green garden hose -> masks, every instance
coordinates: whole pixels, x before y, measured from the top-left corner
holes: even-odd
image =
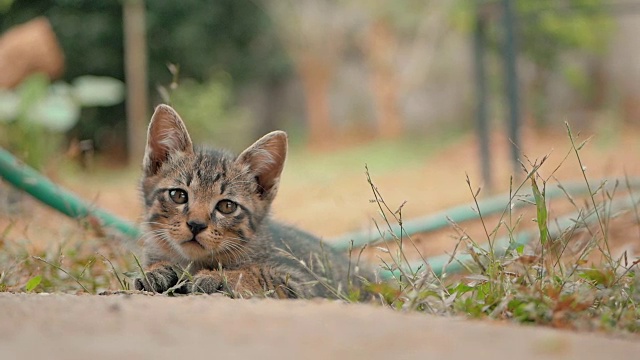
[[[452,256],[447,254],[427,258],[426,262],[435,275],[439,277],[446,273],[450,274],[459,273],[465,270],[465,265],[472,264],[474,260],[470,254],[465,253]],[[492,244],[491,250],[488,243],[479,247],[486,252],[493,250],[493,256],[498,257],[505,255],[509,250],[514,249],[522,245],[526,245],[538,238],[539,234],[536,230],[520,231],[512,237],[507,236],[496,239]],[[585,224],[591,224],[597,222],[598,218],[595,211],[593,210],[586,214],[574,213],[560,218],[554,221],[555,227],[549,229],[549,237],[552,239],[557,239],[566,231],[573,228],[577,229],[584,228]],[[615,200],[610,203],[607,210],[613,213],[638,206],[638,201],[628,197],[621,199]],[[425,261],[414,261],[406,267],[414,272],[418,271],[427,270]],[[387,280],[402,275],[398,269],[394,271],[380,271],[381,278]]]
[[[396,224],[391,226],[393,233],[398,237],[435,231],[448,227],[453,223],[461,223],[465,221],[479,219],[479,213],[484,217],[505,212],[511,206],[513,210],[531,204],[518,199],[525,199],[534,200],[531,191],[523,194],[518,193],[516,198],[512,200],[509,194],[500,195],[481,200],[477,203],[480,212],[477,211],[475,203],[467,204],[454,207],[423,217],[404,221],[402,227]],[[386,233],[384,239],[376,229],[343,234],[330,240],[331,245],[342,250],[346,250],[352,247],[356,248],[381,242],[391,240],[391,235]],[[558,187],[546,189],[545,199],[549,200],[565,196],[565,192],[573,197],[588,195],[589,189],[584,182],[572,182],[563,185],[562,189]],[[636,189],[640,188],[640,179],[629,179],[629,187]],[[590,183],[590,189],[597,189],[603,181],[595,181]],[[607,185],[611,187],[612,183]]]
[[[97,208],[81,199],[76,195],[58,186],[32,168],[17,159],[11,154],[0,147],[0,176],[17,188],[26,192],[45,204],[66,215],[75,219],[92,218],[99,220],[101,225],[107,228],[112,228],[128,237],[137,238],[140,234],[138,229],[135,224],[121,219],[113,214]]]

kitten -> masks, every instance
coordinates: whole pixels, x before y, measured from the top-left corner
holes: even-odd
[[[337,291],[346,291],[349,261],[344,255],[337,253],[328,246],[323,247],[318,239],[300,230],[274,222],[269,219],[270,206],[276,195],[287,152],[287,134],[281,131],[274,131],[261,138],[237,157],[225,151],[194,147],[184,124],[179,115],[170,106],[161,105],[156,108],[149,125],[147,144],[143,164],[142,190],[145,210],[144,237],[144,277],[135,280],[135,289],[157,292],[208,293],[225,292],[238,296],[272,296],[280,298],[337,297]]]

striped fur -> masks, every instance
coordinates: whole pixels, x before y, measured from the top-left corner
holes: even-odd
[[[135,289],[159,292],[173,291],[187,293],[198,292],[207,293],[224,292],[238,296],[272,296],[282,298],[315,297],[336,297],[338,291],[346,289],[348,260],[342,255],[322,246],[318,239],[302,231],[269,220],[269,209],[276,194],[287,151],[287,135],[279,130],[266,135],[236,157],[225,151],[194,147],[184,124],[177,113],[168,105],[159,105],[150,123],[143,169],[142,190],[145,208],[144,237],[145,275],[135,281]]]

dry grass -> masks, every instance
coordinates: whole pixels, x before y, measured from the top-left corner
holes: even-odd
[[[395,288],[383,284],[376,287],[383,302],[395,308],[422,311],[439,314],[459,314],[473,317],[506,320],[580,330],[595,330],[636,333],[640,331],[640,280],[636,275],[639,270],[640,259],[628,250],[617,254],[613,252],[612,233],[624,229],[625,243],[639,242],[640,220],[638,214],[637,185],[633,188],[628,180],[607,185],[604,181],[598,186],[591,185],[585,171],[586,166],[580,154],[587,142],[579,143],[567,126],[570,148],[564,159],[573,156],[577,163],[589,195],[580,201],[567,193],[565,200],[573,206],[574,214],[566,221],[557,221],[549,216],[545,189],[552,183],[560,183],[556,177],[558,170],[566,165],[564,160],[556,167],[545,167],[548,156],[522,164],[525,179],[510,186],[511,202],[525,201],[531,204],[536,233],[528,247],[518,241],[518,233],[522,231],[523,216],[513,213],[510,202],[498,218],[488,222],[479,210],[479,188],[475,188],[467,177],[468,191],[478,213],[477,225],[481,231],[472,235],[458,223],[451,224],[458,234],[457,243],[447,266],[459,265],[456,259],[462,252],[469,260],[459,268],[466,270],[461,275],[451,276],[446,264],[442,274],[436,274],[410,234],[395,235],[391,229],[393,224],[402,224],[402,205],[396,210],[385,202],[378,187],[369,179],[374,199],[382,218],[379,228],[382,236],[392,237],[391,245],[385,244],[379,248],[384,269],[393,273]],[[499,234],[507,234],[510,245],[506,251],[494,251]],[[522,199],[520,195],[523,188],[529,188],[532,195]],[[405,249],[413,249],[414,261],[410,260]]]

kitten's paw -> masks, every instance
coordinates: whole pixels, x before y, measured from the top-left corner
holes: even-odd
[[[276,292],[275,296],[280,297],[288,297],[281,295],[282,289],[273,287],[263,288],[261,280],[268,285],[273,285],[273,279],[263,277],[259,278],[257,274],[262,274],[260,268],[246,268],[248,269],[223,271],[212,271],[204,270],[195,275],[189,289],[191,293],[201,293],[212,294],[218,292],[222,293],[233,298],[245,298],[257,296],[268,296],[272,291]]]
[[[142,278],[135,279],[134,284],[135,289],[152,292],[162,293],[170,289],[178,283],[178,276],[172,267],[168,265],[161,265],[163,266],[158,266],[149,271],[145,272]]]
[[[223,287],[225,280],[222,275],[216,272],[208,272],[204,274],[198,274],[194,276],[193,280],[189,286],[189,292],[194,293],[199,293],[212,294],[223,290]]]

